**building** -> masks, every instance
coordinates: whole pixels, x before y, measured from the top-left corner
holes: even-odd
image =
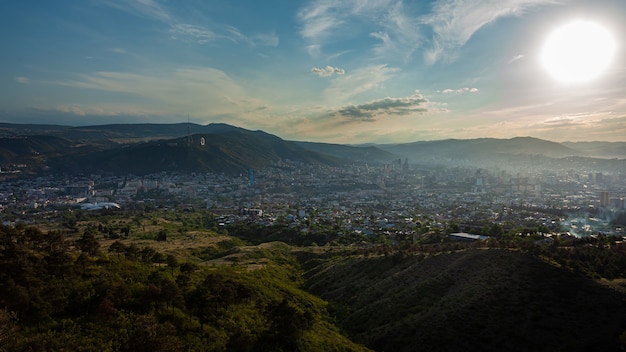
[[[604,191],[600,192],[600,207],[606,207],[610,205],[610,201],[609,192],[607,191]]]

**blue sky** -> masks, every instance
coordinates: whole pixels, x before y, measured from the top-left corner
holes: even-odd
[[[59,124],[76,126],[115,123],[172,123],[190,121],[201,124],[223,122],[249,129],[261,129],[286,139],[343,143],[388,143],[457,138],[532,136],[557,141],[626,141],[626,49],[620,44],[626,41],[626,0],[439,0],[431,1],[371,0],[256,1],[240,0],[43,0],[0,1],[2,55],[0,61],[0,122]],[[570,83],[555,80],[539,61],[543,46],[552,30],[576,20],[592,21],[608,29],[615,46],[609,65],[592,80]]]

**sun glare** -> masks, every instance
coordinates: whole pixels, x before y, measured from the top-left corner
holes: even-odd
[[[544,45],[541,57],[541,62],[550,75],[563,83],[577,83],[589,81],[599,76],[611,62],[615,48],[615,43],[611,34],[605,27],[597,23],[586,21],[575,21],[558,28],[549,35]]]

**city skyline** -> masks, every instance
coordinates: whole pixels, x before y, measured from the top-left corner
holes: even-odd
[[[152,0],[93,0],[85,1],[25,1],[0,4],[0,15],[6,30],[0,34],[6,50],[0,61],[0,118],[1,122],[60,124],[76,126],[115,123],[166,123],[187,122],[188,113],[192,122],[202,124],[222,122],[250,129],[261,129],[288,139],[340,143],[395,143],[452,138],[466,139],[484,137],[505,138],[529,136],[555,141],[626,141],[626,102],[623,83],[626,78],[625,30],[621,24],[626,16],[626,3],[618,0],[578,1],[531,0],[482,1],[438,0],[426,3],[395,0],[360,0],[336,2],[328,0],[255,2],[251,1],[171,2]],[[608,52],[589,68],[598,70],[586,76],[558,75],[544,64],[546,52],[560,53],[570,50],[569,57],[604,51]],[[594,24],[609,33],[604,47],[577,47],[585,43],[602,43],[604,39],[589,25],[578,31],[575,48],[545,46],[552,34],[568,25],[581,22]],[[561,69],[566,57],[551,57]]]

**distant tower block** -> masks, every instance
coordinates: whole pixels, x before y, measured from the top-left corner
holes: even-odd
[[[254,178],[254,169],[250,168],[248,173],[249,185],[250,186],[254,186],[255,181]]]
[[[600,205],[601,207],[605,207],[609,206],[610,202],[609,192],[607,191],[603,191],[601,192],[600,193]]]

